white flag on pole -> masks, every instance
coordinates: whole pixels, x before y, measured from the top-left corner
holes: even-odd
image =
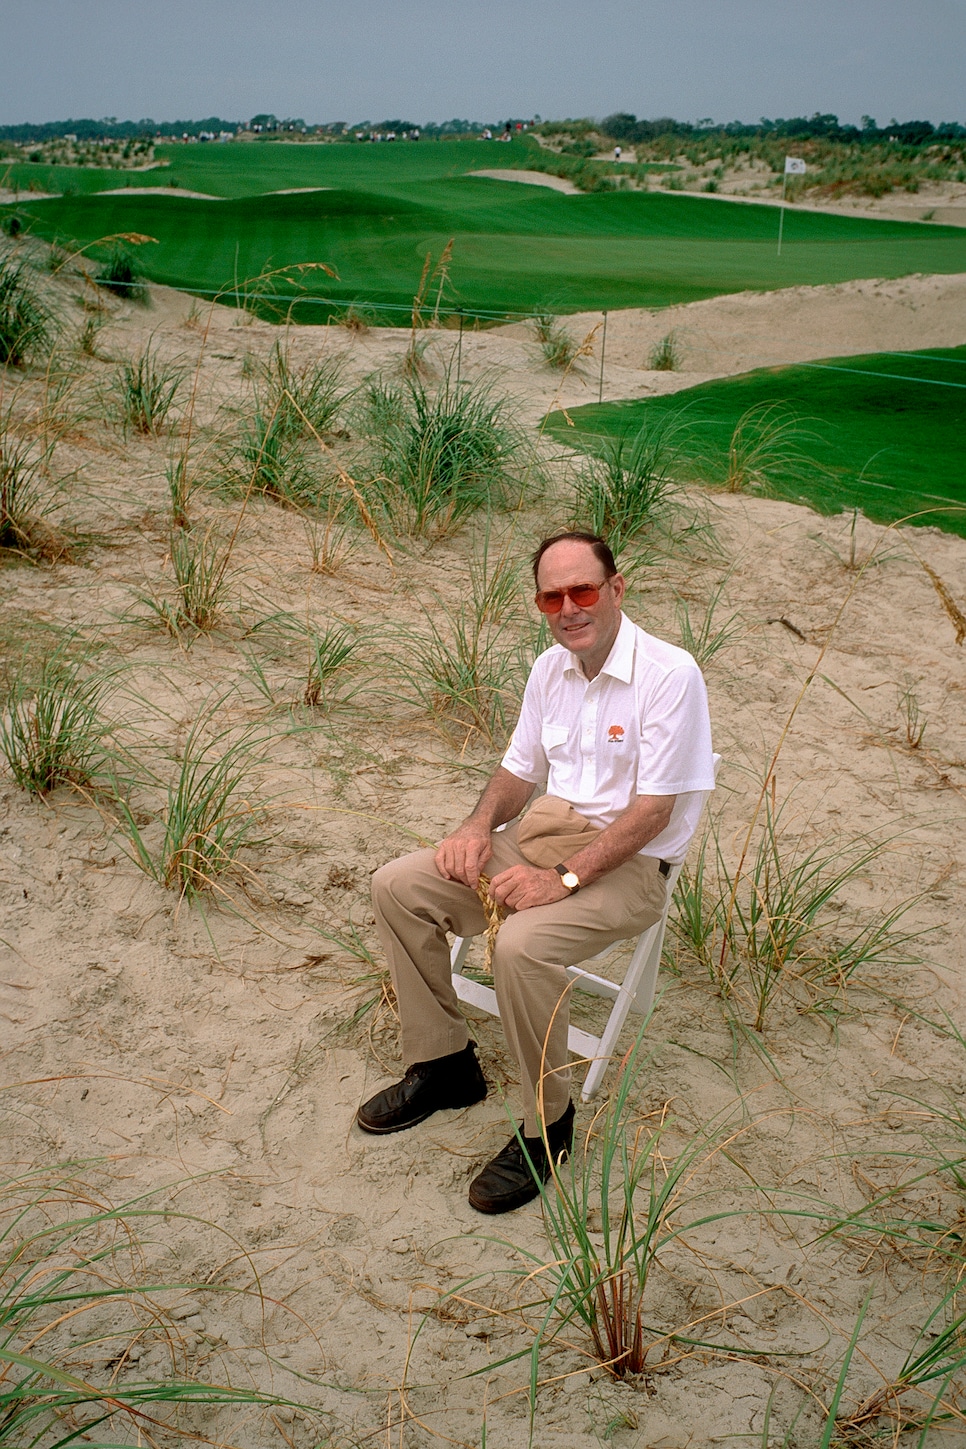
[[[784,171],[786,175],[798,175],[805,174],[807,170],[805,160],[790,156],[785,157]]]

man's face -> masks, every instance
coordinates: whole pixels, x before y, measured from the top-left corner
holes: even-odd
[[[555,640],[577,656],[589,677],[597,673],[605,661],[617,636],[621,621],[620,606],[625,590],[625,581],[619,574],[605,581],[605,571],[590,545],[579,541],[561,541],[548,549],[540,560],[537,582],[540,591],[558,590],[586,583],[597,584],[601,590],[597,603],[585,608],[579,608],[569,596],[565,596],[560,613],[546,615],[548,626]]]

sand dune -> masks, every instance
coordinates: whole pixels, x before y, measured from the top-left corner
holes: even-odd
[[[198,488],[189,504],[196,537],[238,531],[226,614],[210,636],[173,638],[153,626],[140,594],[172,595],[166,471],[180,439],[127,437],[91,404],[108,393],[117,362],[146,346],[189,370],[197,477],[212,473],[277,330],[220,306],[199,320],[184,295],[153,287],[151,311],[115,304],[94,358],[77,363],[76,389],[57,394],[56,476],[72,478],[68,512],[88,540],[72,562],[0,570],[3,618],[36,652],[51,624],[96,643],[110,680],[104,708],[146,776],[130,798],[152,850],[160,840],[161,781],[172,777],[198,714],[213,711],[212,733],[258,740],[250,793],[269,807],[262,843],[245,854],[246,874],[201,913],[138,869],[109,799],[60,791],[40,805],[0,774],[0,992],[8,1156],[16,1166],[59,1163],[118,1202],[152,1190],[171,1216],[143,1227],[150,1274],[206,1285],[152,1298],[178,1314],[173,1335],[146,1321],[137,1360],[114,1362],[120,1383],[167,1374],[174,1342],[179,1372],[260,1385],[327,1410],[335,1443],[478,1444],[525,1446],[527,1361],[509,1359],[532,1344],[543,1277],[513,1277],[549,1255],[540,1210],[529,1207],[493,1228],[466,1205],[467,1179],[506,1138],[516,1083],[495,1021],[472,1018],[493,1092],[479,1108],[439,1115],[401,1136],[366,1140],[352,1124],[356,1104],[399,1070],[391,1014],[377,1003],[354,1027],[349,1018],[374,987],[368,877],[383,860],[455,825],[475,798],[494,751],[453,741],[405,696],[396,669],[408,630],[423,634],[468,600],[470,560],[483,551],[483,521],[451,539],[396,545],[393,564],[363,530],[334,576],[312,572],[312,534],[297,511]],[[965,1003],[960,923],[966,910],[966,739],[962,650],[934,579],[966,608],[966,542],[931,530],[900,533],[763,498],[693,494],[690,505],[714,529],[686,551],[655,556],[633,572],[628,611],[653,632],[678,641],[685,607],[695,628],[719,590],[714,622],[734,635],[707,667],[717,750],[725,757],[713,814],[727,858],[738,857],[765,768],[787,727],[774,786],[789,852],[858,839],[888,844],[843,892],[834,939],[914,898],[906,918],[925,965],[870,965],[843,989],[831,973],[816,993],[789,979],[759,1034],[743,977],[729,1002],[679,942],[648,1035],[656,1053],[641,1082],[640,1111],[671,1119],[662,1149],[669,1157],[728,1107],[729,1142],[689,1179],[680,1220],[733,1211],[665,1247],[648,1285],[646,1319],[658,1336],[647,1378],[619,1384],[595,1364],[577,1323],[543,1352],[533,1443],[552,1449],[602,1442],[673,1449],[760,1439],[766,1408],[785,1432],[808,1385],[826,1403],[863,1301],[875,1289],[862,1332],[863,1362],[892,1373],[947,1285],[933,1239],[897,1249],[879,1232],[819,1241],[828,1217],[856,1211],[904,1174],[912,1181],[949,1125],[912,1104],[960,1093],[965,1062],[941,1015],[961,1024]],[[610,313],[603,395],[625,397],[750,367],[875,348],[963,342],[966,277],[919,278],[716,299],[660,313]],[[520,327],[463,334],[462,377],[492,380],[532,422],[552,404],[597,397],[599,353],[561,385]],[[361,693],[329,715],[304,707],[304,621],[359,629]],[[300,327],[287,334],[294,362],[337,354],[347,383],[399,372],[408,333]],[[488,545],[523,560],[537,537],[570,519],[573,464],[556,450],[520,513],[493,514]],[[889,1207],[960,1231],[962,1201],[947,1178],[930,1176]],[[684,349],[683,373],[642,370],[648,347],[673,327]],[[44,401],[42,376],[11,378],[5,398],[27,425]],[[212,1409],[204,1430],[257,1449],[274,1440],[254,1419],[237,1440]],[[436,333],[425,358],[440,373],[459,344],[454,332]],[[916,697],[926,733],[911,747],[901,691]],[[320,1440],[286,1408],[285,1438],[302,1449]],[[880,1381],[864,1367],[845,1393],[850,1409]],[[510,625],[523,638],[529,593],[524,575]],[[805,1444],[820,1439],[814,1403],[798,1422]],[[87,1350],[58,1330],[75,1371]],[[736,1352],[689,1349],[686,1339],[712,1340]],[[352,438],[333,444],[355,468]],[[776,1218],[776,1204],[817,1216]]]

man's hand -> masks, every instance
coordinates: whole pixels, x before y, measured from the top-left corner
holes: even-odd
[[[533,785],[498,766],[483,792],[472,814],[454,831],[442,841],[435,854],[436,868],[444,878],[455,880],[475,890],[478,885],[480,873],[492,854],[491,830],[517,817],[533,793]]]
[[[436,852],[435,859],[436,868],[444,878],[458,881],[476,890],[481,870],[492,854],[490,831],[468,819],[442,841]]]
[[[501,872],[491,880],[489,891],[492,898],[505,907],[517,911],[558,902],[570,894],[557,871],[553,869],[542,869],[531,865],[517,864]]]

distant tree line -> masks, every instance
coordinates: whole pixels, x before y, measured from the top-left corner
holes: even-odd
[[[431,122],[423,124],[410,120],[395,118],[373,122],[368,120],[351,124],[343,122],[323,124],[318,127],[318,131],[334,135],[377,132],[387,133],[391,131],[399,134],[407,132],[418,131],[425,136],[448,135],[468,135],[480,132],[488,123],[457,119],[441,123]]]
[[[737,138],[811,139],[870,144],[897,142],[910,147],[966,139],[966,126],[957,122],[932,123],[926,120],[891,121],[880,127],[872,117],[863,116],[861,126],[842,124],[833,113],[816,113],[810,117],[762,119],[752,124],[736,121],[719,124],[707,119],[692,123],[669,118],[639,119],[631,113],[617,112],[598,121],[590,119],[544,122],[541,128],[548,135],[558,125],[574,135],[579,127],[631,145],[675,136],[687,141],[716,134]],[[351,124],[341,121],[308,125],[302,118],[281,120],[267,112],[244,121],[215,118],[158,122],[150,118],[120,121],[115,117],[0,126],[0,141],[19,143],[41,142],[73,134],[80,141],[184,136],[252,130],[265,134],[292,132],[350,138],[357,132],[420,132],[425,137],[475,135],[487,128],[499,131],[506,125],[516,129],[517,119],[483,122],[457,118],[443,122],[418,123],[397,119]],[[540,117],[521,119],[528,126]]]
[[[861,127],[841,123],[836,115],[829,113],[816,113],[812,116],[774,119],[762,118],[755,125],[736,121],[718,125],[708,120],[691,124],[668,118],[638,120],[632,113],[614,113],[596,124],[596,130],[619,141],[643,142],[674,135],[687,139],[714,133],[737,137],[801,139],[820,139],[850,143],[879,143],[893,141],[912,146],[966,138],[966,126],[956,122],[942,122],[937,126],[926,120],[892,121],[880,128],[871,116],[863,116]]]
[[[492,128],[496,123],[456,118],[441,123],[431,122],[424,124],[398,119],[352,124],[342,121],[309,125],[301,118],[279,118],[270,113],[260,113],[245,121],[210,117],[200,120],[181,120],[158,122],[151,118],[119,121],[115,116],[95,120],[86,118],[35,124],[27,123],[0,126],[0,140],[15,143],[40,143],[72,135],[80,141],[192,136],[249,130],[261,134],[292,133],[312,133],[334,137],[351,136],[357,131],[397,132],[419,131],[426,136],[479,134],[487,125]]]
[[[137,121],[118,121],[114,116],[97,120],[88,118],[35,124],[21,124],[0,126],[0,140],[23,143],[47,141],[73,135],[80,141],[119,139],[123,140],[155,136],[180,137],[185,134],[198,135],[203,132],[235,131],[246,123],[211,117],[201,120],[161,122],[148,118]]]

